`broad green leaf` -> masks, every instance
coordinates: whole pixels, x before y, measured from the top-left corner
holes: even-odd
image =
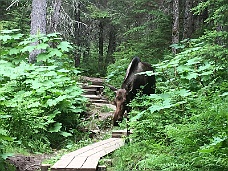
[[[13,39],[18,40],[16,39],[20,39],[25,35],[20,33],[19,34],[13,35],[12,36]]]
[[[213,74],[213,70],[205,72],[204,72],[200,74],[200,75],[204,76]]]
[[[153,106],[149,107],[150,112],[152,113],[156,111],[159,111],[164,108],[163,107],[162,105],[154,104],[156,105],[151,105]]]
[[[0,115],[0,119],[5,119],[13,117],[10,115]]]
[[[158,94],[151,94],[149,97],[156,100],[162,99],[162,97]]]
[[[13,48],[9,50],[9,55],[12,55],[20,53],[20,49],[16,48]]]
[[[48,55],[50,54],[40,53],[37,57],[37,62],[46,61],[48,60],[50,56]]]
[[[62,101],[68,97],[65,95],[62,96],[60,96],[55,99],[55,100],[59,102]]]
[[[176,68],[178,72],[183,73],[184,72],[188,72],[192,70],[189,66],[181,65]]]
[[[61,57],[62,56],[62,52],[60,50],[56,49],[51,49],[48,55],[51,57],[56,56]]]
[[[32,42],[29,40],[25,40],[23,41],[22,41],[18,44],[21,45],[28,45]]]
[[[13,141],[14,139],[8,136],[0,134],[0,140]]]
[[[43,84],[38,81],[39,80],[35,80],[31,82],[33,83],[32,84],[31,88],[35,89],[35,90],[40,88],[40,86],[41,88]]]
[[[206,64],[202,66],[200,66],[198,70],[201,71],[207,70],[212,68],[213,66],[209,63]]]
[[[57,47],[57,48],[63,50],[61,51],[69,52],[70,49],[72,49],[72,47],[69,42],[63,41],[64,42],[60,42],[60,43]]]
[[[12,37],[8,35],[0,35],[0,40],[6,41],[11,39]]]
[[[41,105],[40,102],[35,102],[30,104],[29,103],[28,108],[40,107],[39,106]]]
[[[185,89],[180,89],[182,90],[177,91],[178,94],[183,97],[186,97],[192,94],[191,93],[190,91]]]
[[[195,79],[200,75],[196,73],[189,73],[186,77],[186,79],[190,80],[194,78]]]
[[[139,113],[135,116],[131,118],[130,117],[130,121],[134,122],[135,121],[139,120],[143,115],[146,111],[143,111]]]
[[[54,71],[50,71],[46,73],[42,76],[49,77],[53,77],[57,76],[57,73]]]
[[[64,73],[68,73],[70,71],[65,69],[61,68],[63,69],[58,70],[58,72]]]
[[[18,31],[20,31],[20,29],[13,29],[11,30],[1,30],[1,33],[6,34],[4,33],[8,34],[6,33],[12,33]]]
[[[9,157],[15,155],[12,153],[2,153],[4,154],[0,154],[0,158],[4,159],[5,160]]]
[[[51,106],[55,106],[58,102],[57,100],[49,99],[48,99],[46,103],[47,103],[47,105],[51,107]]]
[[[20,50],[22,53],[27,52],[31,52],[35,49],[37,48],[34,46],[27,46]]]
[[[38,44],[36,47],[36,49],[46,49],[50,46],[49,45],[45,43],[40,43],[42,44]]]
[[[222,97],[224,96],[228,96],[228,92],[224,92],[222,95],[218,95]]]
[[[192,65],[200,63],[200,62],[202,59],[198,57],[194,57],[196,58],[190,59],[188,60],[186,65]]]
[[[63,132],[63,130],[60,134],[65,137],[73,136],[72,135],[72,134],[67,132]]]
[[[62,123],[58,123],[58,122],[54,124],[54,126],[49,129],[49,132],[53,133],[54,132],[59,132],[62,127]]]

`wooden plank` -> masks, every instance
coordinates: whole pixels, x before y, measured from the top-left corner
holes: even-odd
[[[112,132],[112,138],[122,138],[123,136],[127,136],[127,130],[116,130]],[[129,133],[132,134],[132,132],[130,129]]]
[[[81,168],[86,161],[87,160],[87,156],[83,157],[85,156],[78,156],[74,158],[66,168],[70,169],[73,168],[77,169]]]
[[[124,145],[124,140],[120,139],[114,141],[112,142],[108,142],[110,143],[105,146],[100,147],[99,149],[92,154],[92,153],[90,154],[92,158],[93,157],[102,157],[108,154],[109,153],[110,153]]]
[[[98,142],[100,143],[96,143],[90,146],[89,148],[90,149],[84,152],[85,153],[80,154],[80,156],[90,156],[94,154],[100,152],[98,151],[102,151],[105,147],[106,148],[110,146],[110,143],[114,142],[112,141],[117,141],[117,139],[115,139],[111,138],[103,141],[100,141],[103,143]]]
[[[86,95],[84,94],[83,96],[90,99],[101,99],[101,96],[97,95]]]
[[[65,154],[65,157],[72,156],[78,156],[84,154],[89,151],[93,149],[97,148],[103,145],[108,143],[109,142],[114,140],[112,139],[105,139],[107,140],[100,141],[96,143],[86,146],[77,150],[67,154],[66,156]]]
[[[102,89],[105,87],[101,85],[83,85],[82,88],[85,89],[92,89],[90,88]]]
[[[70,153],[67,154],[61,157],[61,159],[54,164],[51,168],[51,171],[79,171],[77,170],[86,171],[95,171],[97,167],[99,159],[104,156],[120,147],[124,145],[124,140],[119,138],[109,138],[109,139],[98,142],[87,146]]]
[[[94,169],[96,170],[96,169],[98,165],[99,159],[101,158],[97,157],[88,157],[87,159],[81,168],[81,169],[85,170],[89,170],[92,169],[90,170]]]
[[[66,155],[65,155],[61,157],[61,159],[56,162],[51,168],[52,170],[56,168],[66,168],[74,158],[74,156]]]

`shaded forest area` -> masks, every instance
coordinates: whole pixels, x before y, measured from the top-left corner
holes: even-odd
[[[45,14],[46,18],[46,22],[42,21],[41,24],[46,24],[40,32],[46,34],[57,32],[61,33],[62,37],[73,44],[74,48],[74,52],[70,55],[74,60],[74,65],[83,69],[85,74],[92,75],[100,74],[101,76],[105,76],[107,66],[115,61],[115,56],[114,52],[120,52],[133,53],[128,55],[130,59],[136,55],[149,61],[156,62],[163,60],[165,54],[169,53],[171,44],[179,43],[181,40],[195,38],[203,34],[204,30],[214,27],[210,22],[205,22],[211,14],[209,14],[208,7],[204,6],[200,9],[195,8],[195,11],[190,10],[196,6],[202,1],[192,0],[179,0],[175,1],[165,0],[148,1],[144,0],[136,1],[124,1],[122,0],[110,1],[105,0],[101,1],[75,0],[71,1],[63,0],[50,1],[45,2],[46,9]],[[38,31],[30,32],[30,25],[32,5],[30,1],[23,0],[10,2],[1,0],[1,10],[2,28],[7,29],[20,29],[22,33],[29,33],[34,34]],[[39,18],[34,18],[35,21],[42,20]],[[172,48],[174,54],[177,48]],[[194,11],[198,15],[193,15]]]
[[[91,120],[86,120],[84,115],[87,111],[86,100],[80,87],[80,76],[94,76],[106,78],[106,83],[116,87],[120,87],[125,75],[127,67],[134,56],[140,57],[143,61],[151,63],[155,68],[155,73],[147,72],[143,74],[156,74],[156,94],[148,96],[140,94],[130,103],[131,108],[129,126],[134,130],[131,136],[132,142],[113,153],[111,157],[113,162],[112,170],[164,170],[222,171],[228,170],[228,141],[227,137],[228,127],[228,11],[228,2],[224,0],[95,0],[0,0],[0,126],[0,168],[6,168],[5,159],[11,152],[25,150],[31,153],[46,153],[66,147],[72,150],[90,142],[87,134],[83,131]],[[112,100],[115,95],[107,88],[104,93]],[[126,129],[126,120],[120,124],[120,129]]]

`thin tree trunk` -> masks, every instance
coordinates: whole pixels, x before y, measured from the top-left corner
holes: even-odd
[[[172,36],[172,43],[175,44],[179,43],[179,0],[173,0],[173,21]],[[177,53],[177,49],[174,47],[173,46],[172,51],[175,55]]]
[[[110,63],[108,62],[113,62],[113,56],[112,56],[115,51],[116,47],[116,33],[117,33],[115,28],[112,23],[111,25],[110,23],[109,37],[108,52],[107,50],[106,64]]]
[[[75,6],[75,21],[76,21],[74,25],[75,29],[75,42],[78,48],[76,53],[75,54],[75,67],[78,67],[79,66],[81,62],[80,63],[81,54],[80,56],[81,52],[80,54],[81,38],[80,34],[81,30],[81,19],[80,15],[81,17],[80,8],[80,2],[74,2],[76,3]]]
[[[103,32],[104,28],[104,24],[101,18],[99,25],[99,46],[98,44],[99,48],[99,53],[98,66],[99,68],[103,67],[101,65],[103,64],[103,60],[104,52],[103,50],[104,46],[103,48],[104,38]]]
[[[190,38],[191,38],[191,37],[193,30],[193,15],[191,11],[192,5],[193,5],[193,1],[191,0],[186,0],[185,3],[184,21],[183,26],[183,39]]]
[[[46,13],[47,1],[45,0],[33,0],[32,3],[31,21],[31,35],[44,34],[46,34]],[[37,55],[41,53],[41,50],[35,50],[31,52],[29,56],[29,62],[31,63],[35,63]],[[31,44],[34,46],[38,44],[38,42],[35,42]]]

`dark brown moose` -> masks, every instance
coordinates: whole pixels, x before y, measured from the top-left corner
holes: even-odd
[[[147,94],[147,95],[156,93],[155,92],[155,75],[148,76],[148,75],[143,74],[139,74],[137,73],[148,71],[154,71],[151,65],[147,63],[143,62],[141,62],[139,58],[135,56],[132,60],[128,67],[124,81],[120,89],[117,90],[115,100],[116,110],[114,114],[113,120],[113,124],[114,126],[118,126],[118,122],[122,122],[125,111],[129,112],[130,108],[127,106],[130,102],[136,95],[139,90],[141,90],[143,94]]]

